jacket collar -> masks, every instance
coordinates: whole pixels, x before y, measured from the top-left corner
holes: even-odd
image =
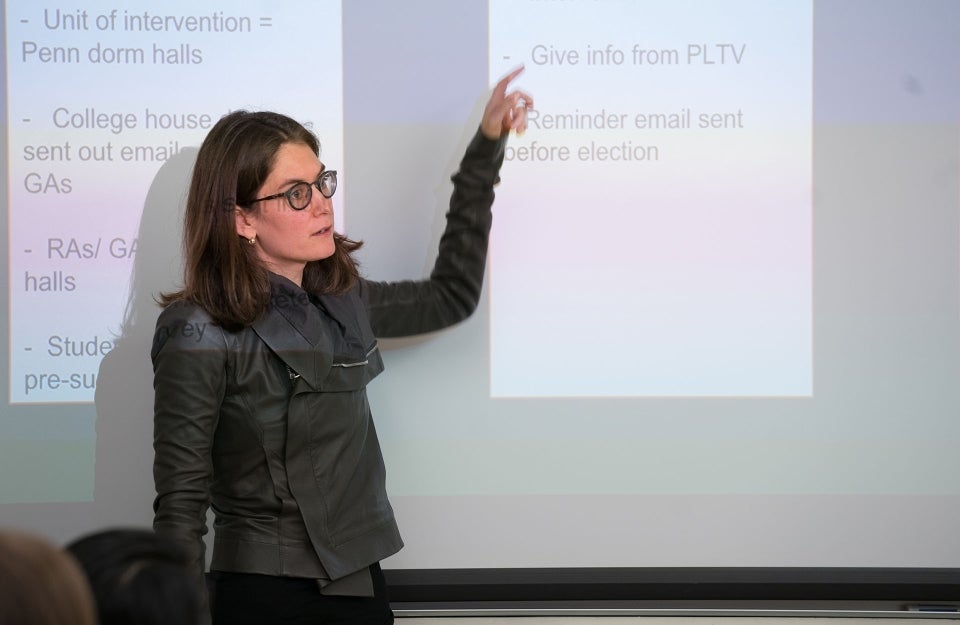
[[[319,388],[320,381],[329,371],[333,359],[331,339],[317,309],[306,292],[286,278],[270,273],[271,305],[266,314],[251,326],[264,343],[292,370],[291,377],[298,374],[314,391]]]

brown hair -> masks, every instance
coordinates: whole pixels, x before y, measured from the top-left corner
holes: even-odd
[[[184,221],[184,285],[181,291],[161,295],[160,303],[166,305],[178,300],[188,300],[197,304],[228,330],[235,330],[251,324],[268,309],[270,301],[268,272],[252,246],[246,244],[237,233],[234,209],[255,211],[258,207],[245,207],[269,175],[280,147],[288,143],[302,143],[319,156],[319,144],[315,135],[295,120],[280,113],[236,111],[221,118],[210,131],[199,149],[189,189]],[[331,257],[308,263],[304,270],[302,284],[306,291],[316,294],[342,293],[351,288],[360,275],[352,253],[363,244],[335,233],[335,252]]]
[[[14,530],[0,530],[0,625],[96,625],[97,619],[93,596],[84,573],[71,555],[43,538]]]

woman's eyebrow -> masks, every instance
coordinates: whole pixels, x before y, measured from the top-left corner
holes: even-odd
[[[321,164],[321,169],[312,180],[305,180],[298,178],[291,178],[287,179],[279,184],[278,188],[284,187],[295,184],[302,183],[300,182],[312,183],[319,179],[320,175],[321,177],[326,170],[325,165]]]

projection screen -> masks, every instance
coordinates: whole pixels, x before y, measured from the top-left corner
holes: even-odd
[[[387,371],[368,388],[388,471],[388,487],[407,547],[383,564],[399,581],[403,572],[771,569],[945,571],[960,569],[960,165],[960,3],[948,0],[722,0],[577,0],[230,2],[25,3],[5,3],[4,237],[7,243],[0,428],[0,524],[35,529],[61,542],[102,527],[151,523],[152,393],[149,350],[159,293],[176,289],[181,276],[180,221],[193,158],[206,130],[230,109],[274,109],[310,124],[322,142],[322,157],[342,175],[335,206],[339,230],[366,243],[359,256],[365,276],[388,280],[423,278],[430,272],[458,159],[476,128],[491,84],[514,67],[526,66],[518,85],[536,99],[527,133],[510,138],[497,192],[487,277],[479,310],[463,324],[431,335],[381,341]]]

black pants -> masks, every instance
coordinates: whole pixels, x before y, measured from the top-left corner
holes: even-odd
[[[217,572],[212,573],[213,588],[211,594],[213,625],[309,625],[391,625],[394,619],[387,596],[385,579],[379,565],[370,566],[375,597],[330,596],[321,594],[315,580],[252,574]]]

